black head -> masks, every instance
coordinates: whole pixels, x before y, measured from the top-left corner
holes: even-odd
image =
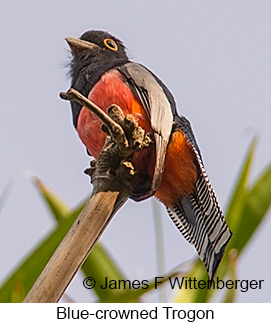
[[[112,57],[127,58],[125,47],[121,41],[112,35],[107,32],[101,31],[88,31],[81,35],[80,39],[87,42],[92,43],[99,46],[104,56]]]
[[[103,31],[87,31],[78,38],[65,38],[71,49],[73,57],[70,66],[70,73],[72,80],[71,86],[86,96],[102,75],[107,71],[118,66],[121,66],[129,61],[123,44],[120,40],[108,33]],[[73,121],[75,126],[76,126],[81,107],[78,103],[72,102]]]
[[[116,61],[128,60],[126,52],[125,47],[121,41],[107,32],[101,31],[86,31],[79,39],[73,38],[66,38],[66,42],[67,41],[72,51],[73,57],[71,64],[71,75],[73,79],[76,78],[78,72],[80,72],[83,68],[92,64],[97,64],[101,62],[111,62],[113,66]]]

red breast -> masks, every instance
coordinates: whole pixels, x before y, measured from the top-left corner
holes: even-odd
[[[171,140],[168,146],[164,172],[161,184],[155,195],[159,199],[165,204],[169,206],[183,196],[193,192],[197,176],[193,153],[187,143],[185,136],[180,130],[172,134]],[[147,132],[152,132],[151,125],[146,112],[144,108],[132,92],[121,74],[116,70],[111,70],[104,74],[88,95],[88,98],[105,111],[110,105],[115,104],[120,106],[125,114],[133,114],[136,118],[140,126]],[[79,115],[77,128],[79,136],[91,155],[95,158],[97,158],[104,144],[106,135],[101,129],[101,120],[87,109],[83,107]],[[149,148],[134,154],[133,160],[135,167],[140,177],[141,173],[147,175],[152,179],[155,163],[155,146]]]
[[[133,114],[137,120],[139,125],[147,132],[152,132],[151,125],[145,110],[128,86],[125,82],[123,76],[116,70],[110,70],[109,72],[105,73],[89,93],[88,98],[106,112],[110,105],[115,104],[121,107],[125,115],[128,114]],[[104,144],[106,134],[101,129],[101,122],[98,117],[87,109],[83,107],[79,115],[77,128],[79,136],[91,155],[95,158],[97,158]],[[154,171],[155,161],[155,147],[153,146],[135,154],[133,159],[136,170],[152,177]]]

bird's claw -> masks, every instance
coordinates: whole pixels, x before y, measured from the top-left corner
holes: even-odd
[[[130,114],[125,115],[120,107],[116,105],[111,105],[107,110],[108,114],[112,120],[119,124],[123,130],[123,134],[119,134],[119,129],[110,129],[113,134],[112,139],[117,142],[121,151],[129,156],[134,152],[141,149],[146,148],[154,142],[150,133],[145,134],[144,129],[138,125],[138,121],[136,119],[134,115]]]

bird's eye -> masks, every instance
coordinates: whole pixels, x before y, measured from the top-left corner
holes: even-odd
[[[105,39],[104,42],[105,46],[111,50],[116,51],[118,50],[118,47],[114,40],[110,39]]]

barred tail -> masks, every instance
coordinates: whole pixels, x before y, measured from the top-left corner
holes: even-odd
[[[199,155],[198,154],[199,169],[199,173],[195,188],[194,194],[184,197],[171,208],[167,207],[167,210],[174,223],[181,232],[188,242],[194,245],[199,255],[200,259],[204,262],[210,279],[212,280],[223,256],[226,247],[230,239],[232,234],[227,225],[222,212],[218,204],[217,199],[209,181]]]

